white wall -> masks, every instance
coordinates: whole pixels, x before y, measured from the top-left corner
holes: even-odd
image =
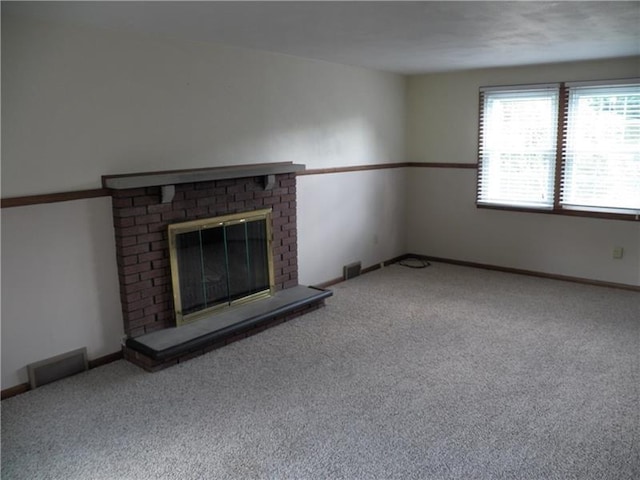
[[[323,62],[254,51],[99,30],[57,26],[3,16],[2,23],[3,162],[2,195],[6,197],[99,187],[101,175],[155,170],[288,161],[307,164],[308,169],[402,161],[404,156],[404,81],[403,77]]]
[[[36,22],[4,15],[2,19],[2,196],[7,197],[99,188],[101,175],[156,170],[289,161],[317,168],[396,162],[404,160],[404,79],[400,76],[281,55],[95,29]],[[2,389],[27,381],[24,365],[81,346],[88,346],[90,359],[118,350],[122,329],[109,198],[2,209]],[[402,173],[372,172],[302,177],[299,182],[299,265],[302,281],[311,284],[339,277],[343,264],[360,258],[365,266],[404,252],[403,217],[393,215],[402,209]],[[382,192],[395,200],[382,210],[388,231],[401,232],[373,241],[381,201],[373,193]],[[322,230],[309,225],[306,219],[322,210]],[[347,248],[338,247],[348,228]],[[334,257],[327,247],[344,252]],[[355,201],[358,207],[343,208]]]
[[[27,381],[25,366],[29,363],[85,346],[90,359],[117,352],[123,333],[123,326],[120,308],[113,227],[111,221],[111,198],[98,198],[89,200],[2,209],[2,296],[1,307],[2,329],[2,389]]]
[[[342,277],[342,266],[357,261],[365,268],[406,253],[404,193],[406,189],[405,169],[397,169],[374,170],[317,176],[313,175],[298,177],[298,250],[300,258],[305,260],[300,264],[299,274],[301,283],[311,285]]]
[[[407,176],[409,201],[407,206],[408,228],[408,252],[486,264],[640,286],[640,225],[636,222],[502,211],[475,208],[476,171],[467,169],[411,168]],[[614,246],[624,246],[624,258],[619,260],[611,258]]]
[[[408,250],[413,253],[626,284],[640,285],[640,223],[633,222],[479,209],[475,207],[476,171],[468,169],[410,168],[407,177],[407,234]],[[478,121],[478,90],[480,86],[623,78],[640,75],[640,58],[527,67],[479,70],[409,77],[407,84],[407,153],[409,161],[422,162],[475,163],[477,159]],[[612,249],[617,246],[625,247],[624,258],[617,260],[612,259]]]

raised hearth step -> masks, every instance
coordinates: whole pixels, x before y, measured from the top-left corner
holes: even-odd
[[[279,291],[269,298],[259,300],[230,309],[182,326],[169,328],[127,339],[126,346],[155,360],[161,361],[181,354],[190,350],[199,348],[231,335],[238,330],[256,325],[287,314],[302,307],[321,301],[333,295],[333,291],[300,285]]]

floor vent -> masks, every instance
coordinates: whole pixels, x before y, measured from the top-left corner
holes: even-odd
[[[27,365],[30,388],[33,389],[60,379],[88,370],[87,350],[84,346],[83,348],[78,349]]]
[[[361,274],[361,262],[354,262],[343,267],[343,275],[344,281],[358,276]]]

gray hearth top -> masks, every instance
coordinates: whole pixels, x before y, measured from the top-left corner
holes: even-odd
[[[280,315],[286,314],[296,309],[324,299],[332,295],[332,291],[318,288],[299,285],[288,289],[276,292],[272,297],[251,302],[210,316],[179,327],[173,327],[149,333],[127,340],[127,346],[152,358],[161,360],[176,354],[182,353],[219,337],[221,338],[232,333],[240,327],[245,327],[265,321]]]
[[[145,187],[169,185],[227,179],[252,177],[292,173],[305,170],[305,165],[288,162],[277,163],[255,164],[209,168],[152,172],[144,172],[132,174],[114,175],[106,175],[102,177],[103,187],[113,189],[125,189]]]

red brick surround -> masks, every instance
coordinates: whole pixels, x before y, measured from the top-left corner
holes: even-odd
[[[297,264],[296,194],[295,173],[276,174],[276,183],[270,191],[263,188],[263,177],[254,177],[181,184],[175,185],[175,197],[171,203],[161,203],[161,187],[111,190],[121,302],[125,332],[130,338],[157,330],[175,326],[167,233],[168,224],[272,207],[273,254],[276,291],[298,285]]]

